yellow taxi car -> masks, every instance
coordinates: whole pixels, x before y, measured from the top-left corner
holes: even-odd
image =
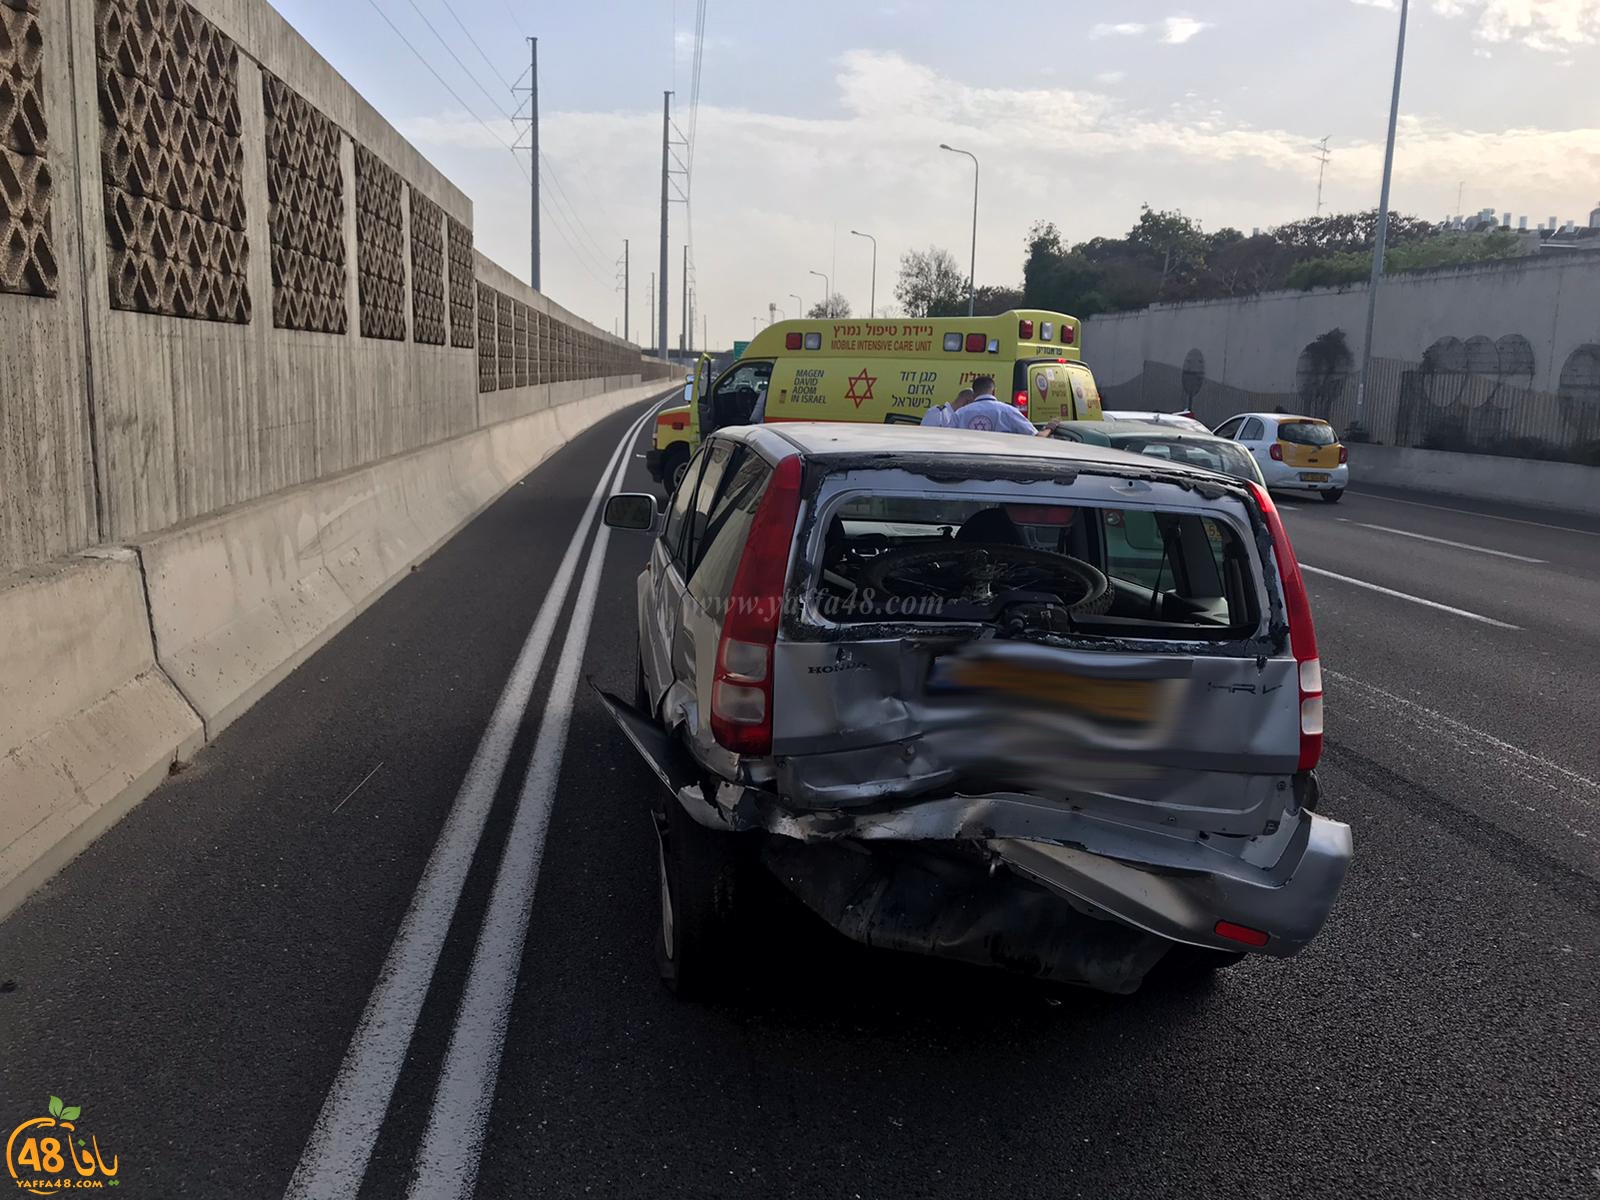
[[[978,376],[993,376],[1000,399],[1008,399],[1037,426],[1052,420],[1101,420],[1100,394],[1092,372],[1082,361],[1080,322],[1069,315],[1038,310],[1013,310],[991,317],[790,320],[773,324],[753,338],[743,355],[713,378],[708,355],[695,366],[694,402],[660,411],[647,464],[653,477],[671,492],[702,437],[724,426],[749,424],[759,401],[764,422],[829,421],[920,424],[930,408],[949,403]]]
[[[1270,490],[1316,492],[1324,502],[1335,503],[1341,499],[1349,480],[1348,451],[1331,425],[1324,419],[1278,412],[1256,412],[1235,415],[1213,429],[1215,435],[1241,443],[1255,459]]]

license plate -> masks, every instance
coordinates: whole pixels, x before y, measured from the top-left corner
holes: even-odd
[[[1330,480],[1330,475],[1326,473],[1306,472],[1302,472],[1299,478],[1303,481],[1320,483],[1327,482]]]
[[[1157,702],[1157,681],[1096,678],[1059,670],[1045,669],[1019,663],[981,660],[936,663],[929,689],[936,692],[954,691],[983,695],[993,700],[1039,706],[1117,725],[1144,727],[1154,719]]]

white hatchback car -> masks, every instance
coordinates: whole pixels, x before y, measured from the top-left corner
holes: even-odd
[[[1248,449],[1260,467],[1269,490],[1316,492],[1325,502],[1336,503],[1342,497],[1349,480],[1348,453],[1332,426],[1324,419],[1283,413],[1256,412],[1236,415],[1215,428],[1215,435],[1239,442]]]

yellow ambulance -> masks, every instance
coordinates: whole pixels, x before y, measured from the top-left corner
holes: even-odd
[[[713,378],[710,359],[704,355],[696,366],[693,402],[660,411],[647,464],[653,477],[671,492],[702,436],[726,425],[746,424],[764,396],[764,421],[854,421],[919,424],[929,408],[949,403],[979,375],[995,378],[997,398],[1008,399],[1037,426],[1052,420],[1098,420],[1101,416],[1100,396],[1092,371],[1081,361],[1080,322],[1069,315],[1035,310],[1014,310],[993,317],[857,318],[782,321],[760,332],[740,357]]]

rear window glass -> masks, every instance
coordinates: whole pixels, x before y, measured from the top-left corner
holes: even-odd
[[[1280,424],[1278,436],[1280,440],[1295,444],[1311,446],[1327,446],[1335,444],[1337,439],[1332,427],[1324,423],[1302,422],[1285,422]]]
[[[983,622],[1022,637],[1030,633],[1096,636],[1222,639],[1248,636],[1257,623],[1255,568],[1242,537],[1228,520],[1151,508],[1122,509],[901,495],[846,498],[827,515],[813,565],[812,610],[822,620],[844,624],[862,621]]]
[[[1236,443],[1220,440],[1214,441],[1186,441],[1179,439],[1145,438],[1114,438],[1112,444],[1117,448],[1213,471],[1244,480],[1257,480],[1257,472],[1250,454]]]

